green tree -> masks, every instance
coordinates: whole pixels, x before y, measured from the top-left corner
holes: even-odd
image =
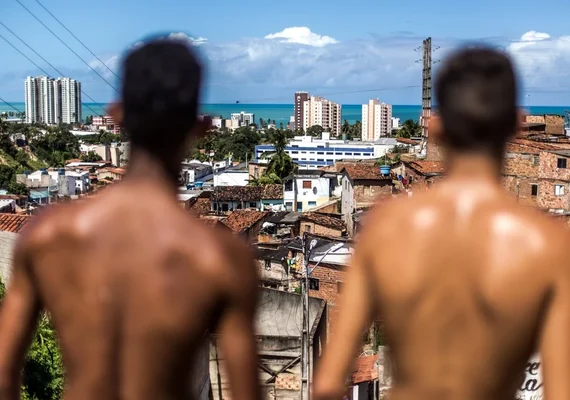
[[[87,116],[85,119],[85,123],[83,124],[88,125],[92,125],[93,121],[93,116]]]
[[[102,160],[102,158],[100,155],[93,151],[89,151],[88,153],[81,156],[81,160],[85,162],[97,162]]]
[[[355,138],[360,138],[362,135],[362,126],[361,121],[357,121],[352,125],[351,126],[350,132],[348,138],[350,140],[351,140]]]
[[[25,362],[23,370],[22,389],[21,398],[25,400],[56,400],[62,397],[64,386],[64,372],[61,352],[58,343],[57,337],[47,313],[43,312],[39,320],[39,324],[29,349]],[[0,305],[5,295],[5,286],[0,279]]]
[[[63,167],[67,160],[80,157],[79,143],[78,139],[70,132],[69,127],[63,125],[53,128],[49,128],[47,133],[37,137],[31,141],[30,146],[33,152],[42,160],[46,162],[49,166],[56,167]]]
[[[306,134],[310,136],[320,136],[324,130],[324,129],[322,126],[318,125],[313,125],[307,129]]]
[[[351,132],[351,126],[346,119],[343,122],[341,129],[341,133],[344,135],[345,135],[349,136]]]
[[[282,183],[283,179],[291,174],[295,170],[295,165],[292,159],[285,151],[288,141],[284,132],[280,130],[276,130],[272,137],[272,142],[275,148],[274,152],[263,156],[270,158],[268,166],[264,174],[260,180],[260,183]]]
[[[407,138],[419,136],[421,135],[421,127],[418,122],[411,119],[408,119],[403,123],[397,134],[397,136],[403,138]]]

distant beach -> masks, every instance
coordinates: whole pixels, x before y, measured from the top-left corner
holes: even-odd
[[[243,111],[255,114],[256,121],[260,118],[265,120],[269,119],[274,120],[278,126],[281,122],[285,127],[293,113],[293,104],[202,104],[201,113],[207,114],[213,116],[221,116],[224,118],[229,118],[231,113],[238,113]],[[393,117],[400,118],[401,122],[408,119],[419,120],[421,113],[421,105],[392,105],[392,111]],[[347,121],[351,124],[358,120],[361,120],[361,105],[342,105],[342,119]],[[102,115],[106,114],[107,103],[83,103],[82,112],[83,117],[95,115]],[[565,115],[565,110],[569,110],[570,107],[562,106],[536,106],[530,108],[530,114],[550,114]],[[4,103],[0,103],[0,112],[9,112],[16,111]],[[23,112],[25,108],[23,102],[15,102],[11,105]]]

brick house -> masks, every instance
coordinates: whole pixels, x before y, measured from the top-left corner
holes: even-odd
[[[555,211],[570,211],[570,196],[569,192],[570,174],[570,143],[566,140],[548,143],[525,139],[517,138],[509,142],[506,149],[503,173],[503,185],[522,204],[539,207],[543,209]]]
[[[387,197],[392,196],[394,186],[392,177],[382,175],[379,168],[373,164],[356,163],[351,165],[346,165],[341,171],[342,178],[341,207],[341,212],[347,227],[347,231],[349,235],[353,235],[353,220],[352,216],[357,210],[365,208],[371,207],[378,198]]]
[[[559,115],[551,114],[547,114],[543,115],[527,115],[525,123],[535,124],[539,124],[544,125],[544,132],[548,134],[555,135],[564,135],[564,117]]]
[[[260,211],[245,209],[247,210],[236,210],[230,213],[228,217],[223,220],[223,224],[230,228],[235,234],[246,237],[250,240],[255,241],[259,232],[261,231],[263,222],[269,213],[265,211]]]
[[[248,171],[250,179],[253,178],[253,179],[257,179],[261,178],[267,169],[268,165],[267,163],[263,163],[249,162],[248,165]]]
[[[443,162],[439,161],[413,160],[415,161],[402,161],[400,174],[407,179],[407,183],[412,190],[425,190],[432,186],[437,180],[441,179],[444,171]]]
[[[341,237],[346,236],[347,231],[345,222],[337,216],[333,216],[315,212],[310,212],[301,214],[299,220],[300,224],[299,233],[301,236],[305,233],[309,233],[321,236],[332,237]]]

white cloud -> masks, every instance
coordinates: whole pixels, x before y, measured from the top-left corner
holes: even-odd
[[[423,40],[423,36],[405,35],[372,36],[339,42],[332,38],[315,34],[307,28],[288,28],[281,32],[269,35],[264,38],[244,39],[221,43],[211,42],[200,48],[207,70],[206,102],[260,102],[291,103],[294,90],[306,90],[319,95],[329,96],[332,100],[355,104],[376,97],[394,104],[419,104],[421,100],[421,63],[416,62],[422,54],[413,51]],[[570,36],[555,37],[543,32],[530,31],[513,41],[503,38],[494,38],[486,41],[504,47],[514,58],[524,79],[525,88],[558,87],[569,88],[570,68]],[[570,95],[544,93],[540,95],[533,94],[533,103],[540,102],[547,104],[570,102]],[[445,53],[455,48],[461,42],[451,39],[434,38],[434,43],[442,49],[433,54],[436,59],[445,59]],[[87,92],[108,89],[108,85],[100,85],[100,78],[93,76],[86,87]],[[116,72],[118,69],[119,57],[99,57]],[[91,65],[106,78],[112,78],[111,74],[95,60]],[[193,38],[181,33],[173,36],[199,43],[207,42],[204,38]]]
[[[337,40],[329,36],[320,35],[312,32],[308,27],[289,27],[280,32],[266,35],[264,39],[284,39],[280,42],[289,43],[295,43],[318,47],[326,46],[326,45],[339,43]]]
[[[568,88],[568,76],[570,73],[570,35],[553,37],[547,33],[532,30],[523,34],[519,40],[511,43],[507,46],[507,51],[512,55],[527,86],[540,87],[551,87],[562,84]]]
[[[202,45],[206,43],[207,43],[208,39],[203,37],[199,37],[195,38],[188,35],[182,32],[177,32],[179,33],[173,33],[169,34],[168,38],[183,40],[186,40],[192,44],[198,46]]]
[[[118,74],[120,59],[119,55],[111,55],[113,56],[101,57],[98,58],[105,64],[103,65],[99,60],[95,59],[91,60],[88,64],[92,68],[108,80],[114,78],[116,78],[114,74]]]

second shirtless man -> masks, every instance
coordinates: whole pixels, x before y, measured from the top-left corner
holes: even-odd
[[[191,139],[203,135],[208,127],[197,115],[201,85],[202,68],[192,49],[182,41],[157,39],[133,50],[124,61],[122,100],[113,110],[116,121],[129,133],[132,141],[129,170],[123,181],[89,201],[48,209],[20,236],[15,253],[12,278],[2,308],[0,323],[0,399],[19,400],[21,367],[41,308],[47,309],[59,335],[66,372],[65,398],[70,400],[107,399],[155,400],[188,398],[190,368],[207,331],[218,328],[222,331],[221,344],[226,360],[233,400],[259,400],[256,352],[253,328],[257,286],[256,270],[250,250],[223,232],[216,232],[191,216],[180,207],[176,200],[178,171]]]
[[[567,229],[539,211],[519,205],[501,186],[502,157],[507,140],[516,133],[518,121],[516,80],[511,61],[500,52],[484,47],[463,50],[451,56],[441,68],[436,83],[436,93],[441,121],[430,130],[430,140],[436,136],[446,148],[447,178],[428,192],[374,208],[360,237],[353,264],[349,270],[336,327],[315,382],[315,400],[338,399],[343,395],[346,375],[360,345],[362,334],[373,318],[380,316],[384,322],[386,338],[396,367],[390,399],[478,400],[513,399],[519,387],[526,362],[537,348],[542,358],[544,391],[547,400],[569,400],[570,396],[570,240]]]

